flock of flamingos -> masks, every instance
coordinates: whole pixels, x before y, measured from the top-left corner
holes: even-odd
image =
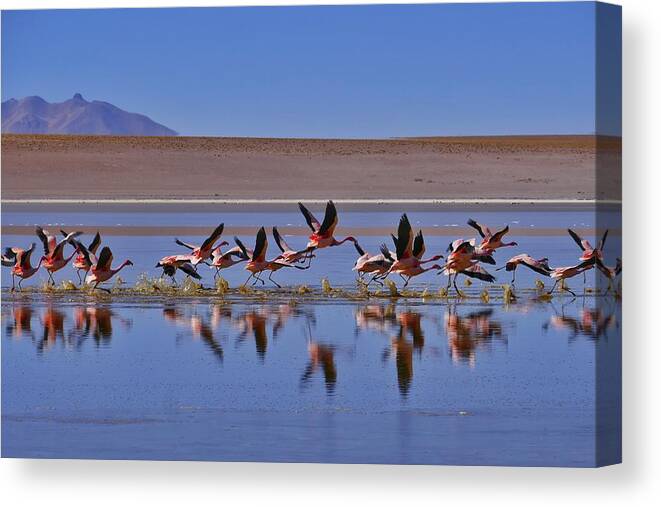
[[[334,235],[339,218],[333,202],[328,200],[323,221],[319,222],[303,204],[299,203],[299,208],[312,232],[304,249],[296,250],[290,247],[274,226],[272,233],[280,252],[273,260],[267,260],[268,240],[264,226],[257,233],[254,248],[250,249],[239,238],[234,237],[235,246],[223,251],[228,241],[220,241],[225,226],[221,223],[201,245],[194,245],[175,239],[176,244],[187,249],[187,253],[170,255],[163,258],[155,265],[175,282],[175,275],[178,270],[195,279],[202,279],[196,267],[202,263],[215,268],[215,279],[221,270],[243,262],[250,274],[243,285],[265,283],[262,275],[268,272],[268,280],[281,287],[272,277],[275,272],[283,268],[308,269],[317,250],[338,246],[346,242],[352,242],[359,256],[353,268],[360,280],[368,286],[372,283],[381,283],[391,275],[399,275],[407,286],[411,278],[431,270],[448,276],[447,291],[453,285],[458,295],[457,277],[461,275],[491,283],[495,282],[495,277],[484,268],[483,264],[496,265],[493,255],[498,248],[518,246],[516,242],[504,243],[503,238],[509,231],[509,225],[495,233],[488,227],[470,219],[467,224],[477,231],[481,239],[457,239],[449,245],[446,256],[436,255],[424,260],[425,248],[423,231],[414,232],[406,214],[402,214],[396,234],[391,234],[394,251],[382,243],[379,253],[373,254],[366,252],[352,235],[338,241]],[[81,285],[83,281],[94,289],[109,290],[98,285],[111,279],[124,267],[134,265],[129,259],[112,268],[113,255],[109,247],[104,246],[97,256],[102,236],[97,232],[90,244],[85,246],[77,239],[83,232],[61,232],[61,239],[38,226],[35,233],[43,244],[44,254],[35,267],[31,263],[31,256],[35,248],[34,242],[27,250],[17,247],[6,248],[2,256],[2,265],[11,267],[13,292],[17,276],[19,290],[23,280],[32,277],[42,266],[47,271],[50,284],[55,284],[53,274],[67,265],[72,259]],[[547,258],[536,259],[527,254],[514,255],[500,268],[512,272],[512,285],[517,267],[523,266],[556,281],[548,294],[552,294],[559,282],[596,268],[611,282],[621,273],[621,262],[618,257],[615,267],[604,265],[603,250],[608,233],[606,229],[596,248],[569,228],[568,233],[580,249],[578,264],[571,266],[551,268]],[[67,244],[75,248],[67,258],[64,253]]]

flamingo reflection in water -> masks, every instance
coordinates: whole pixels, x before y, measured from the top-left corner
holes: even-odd
[[[323,373],[324,381],[327,394],[331,395],[334,394],[337,381],[337,368],[335,362],[335,347],[331,345],[323,343],[313,339],[310,326],[308,321],[307,334],[307,345],[309,360],[301,377],[300,384],[302,388],[308,385],[315,374],[320,368]]]
[[[6,328],[7,337],[8,336],[14,339],[19,339],[25,336],[31,337],[34,340],[34,333],[31,326],[33,310],[29,305],[19,305],[14,307],[13,307],[11,312],[12,318],[11,322],[8,321]]]
[[[565,314],[565,304],[561,311],[550,317],[549,321],[543,325],[543,329],[546,331],[550,328],[560,331],[568,331],[569,335],[568,340],[571,342],[582,336],[593,342],[599,341],[602,338],[608,338],[608,330],[615,329],[620,325],[614,309],[610,310],[598,307],[592,308],[582,308],[578,311],[578,315],[574,317]]]
[[[111,340],[113,332],[113,319],[118,319],[128,331],[132,325],[132,320],[123,318],[107,307],[99,307],[91,306],[89,307],[75,307],[73,310],[73,328],[70,334],[69,339],[74,342],[77,347],[80,347],[84,341],[91,337],[97,346],[106,344]]]
[[[64,344],[65,340],[64,326],[65,316],[63,312],[50,307],[48,307],[43,313],[40,318],[41,323],[43,327],[42,339],[37,342],[37,351],[40,353],[48,350],[55,346],[59,338]]]
[[[214,336],[214,330],[217,326],[213,325],[213,320],[207,319],[196,313],[189,315],[174,306],[166,306],[163,310],[163,315],[166,320],[189,331],[194,340],[199,338],[218,360],[222,363],[224,358],[224,351],[222,345]]]
[[[450,307],[445,316],[445,331],[447,335],[450,354],[453,363],[467,363],[473,368],[476,363],[476,352],[480,349],[489,349],[495,340],[507,344],[507,337],[500,322],[493,320],[493,308],[470,313],[464,316],[457,315],[456,308]]]

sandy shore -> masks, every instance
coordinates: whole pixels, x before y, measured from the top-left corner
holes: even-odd
[[[427,138],[383,140],[327,140],[219,138],[2,135],[2,199],[327,199],[476,199],[620,199],[620,182],[621,139],[590,136],[534,136]]]

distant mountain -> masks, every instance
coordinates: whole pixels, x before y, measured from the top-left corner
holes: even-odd
[[[127,112],[109,103],[95,100],[88,103],[81,94],[77,93],[72,98],[60,103],[49,103],[40,97],[32,96],[17,100],[13,98],[1,103],[2,128],[2,133],[61,134],[116,135],[151,136],[174,136],[178,133],[156,122],[146,116]]]

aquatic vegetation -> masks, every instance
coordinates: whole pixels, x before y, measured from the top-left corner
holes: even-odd
[[[468,287],[472,286],[472,282],[473,283],[470,278],[465,278],[464,280],[464,284],[467,288]]]
[[[297,288],[296,293],[299,295],[303,295],[308,294],[312,291],[311,290],[307,285],[302,285]]]
[[[397,297],[400,295],[396,284],[391,280],[385,280],[385,285],[388,287],[390,296],[393,297]]]
[[[59,290],[66,291],[78,290],[78,288],[74,282],[70,280],[64,280],[60,285]]]
[[[222,277],[220,276],[216,279],[215,284],[216,292],[221,296],[228,292],[229,288],[229,283]]]
[[[333,290],[332,286],[327,278],[323,278],[321,281],[322,291],[326,294],[330,294]]]
[[[488,290],[485,287],[480,294],[480,299],[485,303],[489,303],[490,297]]]
[[[447,298],[448,296],[448,291],[446,287],[441,287],[438,291],[438,296],[441,298]]]
[[[535,282],[535,288],[540,291],[544,290],[545,286],[544,282],[542,280],[538,279],[536,279]]]
[[[503,292],[503,298],[506,304],[513,303],[516,299],[516,297],[512,287],[508,284],[502,286]]]

